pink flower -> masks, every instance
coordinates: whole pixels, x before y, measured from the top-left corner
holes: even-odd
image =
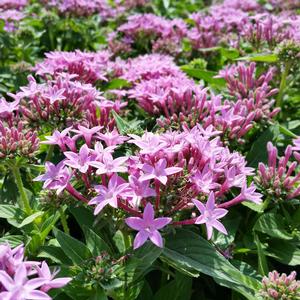
[[[65,166],[64,161],[59,162],[56,166],[50,162],[45,162],[46,173],[39,176],[33,179],[35,181],[44,181],[43,188],[53,190],[57,190],[57,195],[61,193],[67,186],[72,176],[72,175],[68,168]]]
[[[45,261],[43,261],[41,267],[37,266],[37,270],[39,277],[40,278],[45,280],[46,281],[41,288],[42,291],[44,292],[48,292],[50,289],[55,288],[59,288],[64,286],[70,282],[73,279],[69,277],[55,278],[57,279],[53,278],[57,275],[58,271],[53,271],[55,272],[51,274],[49,267]]]
[[[130,175],[128,179],[129,181],[129,188],[125,191],[124,195],[129,198],[129,200],[132,206],[137,207],[141,204],[140,203],[141,199],[149,197],[153,197],[157,195],[156,194],[155,190],[149,187],[149,182],[148,180],[140,182],[139,178],[138,178],[133,175]]]
[[[79,124],[78,129],[71,130],[76,133],[77,133],[77,137],[83,136],[87,145],[90,147],[91,145],[92,138],[94,134],[100,131],[103,127],[104,126],[98,126],[91,128],[87,128],[83,126],[80,125]]]
[[[4,99],[6,98],[0,98],[0,117],[1,117],[5,118],[6,116],[11,115],[12,112],[19,109],[19,104],[20,100],[18,99],[12,102],[8,102]]]
[[[167,176],[177,173],[183,170],[179,167],[171,167],[167,168],[167,163],[166,159],[160,159],[159,161],[152,166],[148,164],[147,163],[143,165],[142,170],[143,170],[145,174],[140,177],[139,180],[142,181],[153,179],[157,179],[159,181],[164,185],[166,185],[167,181]]]
[[[248,188],[246,183],[245,183],[242,188],[240,196],[243,200],[248,200],[253,202],[257,204],[260,204],[262,201],[262,194],[256,192],[256,187],[253,182],[252,182]]]
[[[27,276],[28,276],[26,268],[24,264],[20,264],[15,273],[13,279],[4,271],[0,271],[0,281],[6,291],[0,292],[0,298],[4,300],[14,300],[16,299],[21,300],[34,299],[45,300],[52,299],[46,293],[36,289],[43,285],[47,281],[42,278],[36,278],[28,280]]]
[[[120,144],[122,144],[127,140],[130,138],[120,135],[116,129],[115,127],[114,130],[110,132],[106,132],[105,134],[101,133],[98,133],[98,137],[99,139],[104,141],[105,142],[107,146],[112,146]]]
[[[108,184],[108,187],[102,186],[104,185],[95,186],[95,190],[100,194],[87,203],[90,205],[97,205],[94,211],[94,215],[96,215],[108,204],[113,207],[116,208],[118,207],[118,199],[122,194],[123,191],[128,187],[128,183],[124,183],[124,181],[116,174],[114,174],[111,178]]]
[[[90,154],[90,150],[86,144],[85,144],[80,148],[79,153],[75,153],[70,151],[66,152],[64,152],[64,154],[67,158],[68,159],[64,161],[64,164],[78,170],[82,173],[86,173],[88,171],[89,165],[91,161],[94,161],[95,157]]]
[[[91,161],[89,164],[94,167],[97,168],[96,174],[101,175],[101,174],[105,174],[109,175],[113,173],[122,172],[126,172],[128,167],[124,166],[124,164],[127,160],[129,158],[125,157],[121,157],[114,159],[113,158],[111,154],[107,153],[103,154],[103,158],[102,162],[95,161]]]
[[[171,222],[172,220],[171,218],[163,217],[154,219],[154,210],[152,204],[147,203],[143,213],[143,218],[137,217],[130,217],[125,220],[126,224],[133,229],[139,231],[136,236],[134,240],[134,250],[140,247],[149,239],[157,246],[163,248],[163,241],[161,236],[158,230],[161,229]]]
[[[42,144],[57,145],[61,148],[62,152],[66,150],[66,145],[65,147],[66,141],[66,137],[68,137],[68,135],[72,127],[69,127],[60,132],[57,130],[54,131],[52,135],[53,136],[46,136],[44,137],[48,140],[46,141],[41,142]]]
[[[211,239],[212,235],[213,228],[214,228],[221,232],[227,235],[227,231],[223,224],[217,220],[225,216],[228,212],[226,209],[218,208],[215,207],[215,197],[213,192],[212,191],[209,195],[208,200],[205,207],[203,203],[195,199],[192,200],[195,205],[200,212],[202,214],[196,219],[195,224],[205,224],[206,226],[208,239]]]

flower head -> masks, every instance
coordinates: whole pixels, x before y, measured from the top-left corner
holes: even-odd
[[[215,207],[215,197],[213,192],[212,191],[209,195],[207,203],[205,205],[201,202],[199,200],[193,199],[193,202],[199,211],[200,211],[201,215],[196,219],[195,224],[205,224],[206,226],[208,239],[211,239],[212,235],[213,228],[214,228],[221,232],[227,235],[227,231],[223,224],[217,220],[225,216],[228,212],[226,209],[218,208]]]
[[[51,162],[47,162],[45,163],[46,173],[39,176],[34,179],[34,181],[44,181],[43,188],[52,190],[56,190],[58,195],[65,189],[69,182],[72,176],[72,175],[69,169],[65,166],[65,162],[61,161],[59,164],[55,165]]]
[[[139,231],[136,236],[134,242],[134,250],[140,247],[149,239],[157,246],[163,248],[163,241],[161,236],[158,230],[161,229],[171,222],[173,219],[165,217],[158,218],[154,218],[154,210],[152,204],[148,203],[147,204],[144,210],[142,218],[138,217],[130,217],[125,220],[126,224],[133,229]]]
[[[87,203],[90,205],[95,205],[96,203],[96,207],[94,213],[96,215],[108,204],[113,207],[116,208],[118,207],[118,198],[121,197],[122,193],[128,187],[128,183],[126,183],[116,174],[114,174],[110,179],[108,185],[108,187],[102,186],[104,185],[95,186],[95,190],[98,192],[98,196],[97,196]]]

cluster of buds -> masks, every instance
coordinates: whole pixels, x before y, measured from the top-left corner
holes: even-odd
[[[300,281],[296,280],[296,275],[297,275],[295,271],[291,272],[288,276],[284,273],[280,275],[277,271],[273,271],[268,274],[268,277],[265,276],[262,280],[262,288],[259,292],[259,296],[266,300],[278,300],[282,299],[291,300],[295,300],[300,299]]]
[[[263,163],[259,163],[258,170],[258,175],[256,179],[257,184],[265,193],[278,200],[292,199],[298,197],[300,194],[300,189],[299,185],[300,181],[300,175],[297,171],[299,164],[297,161],[290,161],[293,154],[293,148],[290,144],[286,149],[283,157],[277,158],[278,154],[277,148],[273,146],[271,142],[267,143],[268,157],[268,166]],[[294,156],[299,159],[298,153],[294,153]]]
[[[226,234],[226,229],[218,220],[226,214],[228,208],[247,200],[259,203],[261,199],[261,194],[255,192],[255,185],[247,185],[247,177],[253,174],[253,169],[246,167],[245,158],[236,152],[231,153],[228,148],[223,146],[212,126],[205,129],[198,125],[191,130],[179,131],[169,131],[160,135],[146,132],[141,137],[130,133],[130,137],[122,136],[116,130],[105,133],[100,133],[98,128],[86,128],[80,127],[76,130],[66,129],[63,133],[56,132],[52,137],[48,137],[49,143],[56,144],[61,148],[66,158],[56,166],[50,163],[46,163],[46,173],[35,179],[44,182],[44,188],[55,190],[60,194],[64,189],[75,198],[85,203],[96,206],[94,213],[98,214],[106,208],[110,207],[122,209],[125,213],[135,216],[126,219],[126,224],[133,229],[143,231],[136,238],[134,247],[138,248],[149,238],[156,246],[163,247],[162,239],[158,231],[174,220],[173,225],[198,224],[206,223],[208,238],[211,238],[213,227]],[[132,144],[138,148],[134,155],[115,157],[115,149],[126,142],[127,147],[132,149]],[[180,220],[182,212],[189,212],[196,206],[201,214],[200,218],[193,218],[186,220]],[[76,139],[82,138],[86,142],[78,151],[76,145],[69,146],[72,132],[78,133]],[[82,181],[84,187],[82,192],[77,191],[70,182],[73,178]],[[153,234],[143,232],[144,226],[153,230]],[[117,174],[124,173],[128,175],[128,182]],[[241,191],[231,200],[233,190]],[[167,215],[154,219],[154,213]],[[91,195],[96,195],[90,200],[86,199]],[[93,184],[101,181],[101,186]]]
[[[34,69],[37,75],[42,76],[45,80],[49,75],[53,78],[57,77],[60,73],[65,72],[69,74],[74,74],[78,75],[77,80],[78,80],[84,83],[94,83],[97,81],[107,81],[107,75],[109,67],[109,63],[110,55],[108,51],[100,51],[95,53],[89,52],[83,52],[79,50],[74,51],[76,52],[68,52],[56,51],[45,54],[46,58],[42,62],[37,64]]]
[[[0,159],[13,159],[19,157],[31,158],[34,157],[36,152],[39,148],[39,140],[37,136],[36,132],[29,130],[24,128],[24,124],[20,121],[17,125],[12,127],[8,126],[5,122],[0,121]]]
[[[170,54],[179,54],[181,47],[181,42],[187,31],[187,26],[184,21],[179,19],[169,20],[153,14],[138,14],[129,16],[127,22],[117,28],[117,33],[110,36],[109,45],[112,52],[116,54],[116,50],[120,50],[120,47],[114,48],[116,44],[120,43],[127,45],[129,50],[142,50],[147,52],[151,51]],[[121,50],[125,50],[124,46]]]
[[[248,65],[241,63],[236,66],[231,67],[227,72],[222,71],[218,77],[222,77],[226,80],[228,89],[231,96],[241,102],[241,103],[246,109],[246,114],[252,112],[255,114],[254,119],[256,121],[263,119],[271,119],[281,110],[278,108],[273,109],[275,101],[272,97],[279,91],[275,87],[273,90],[270,84],[272,80],[275,72],[275,68],[270,68],[267,72],[262,74],[256,79],[256,64],[253,62]]]
[[[86,84],[73,79],[78,75],[70,75],[63,73],[53,80],[50,80],[45,83],[38,84],[32,76],[29,76],[29,84],[25,87],[21,87],[21,91],[12,96],[20,102],[20,111],[23,117],[32,128],[40,128],[44,125],[43,129],[63,128],[69,126],[80,123],[87,124],[88,126],[101,125],[112,126],[114,120],[110,114],[112,108],[117,112],[127,104],[122,103],[118,100],[114,101],[106,100],[97,89],[90,84]]]
[[[277,93],[277,89],[272,89],[269,83],[272,79],[274,70],[271,68],[257,79],[255,77],[255,62],[248,66],[243,64],[221,71],[218,77],[223,77],[227,82],[229,92],[232,96],[233,100],[228,99],[223,101],[221,96],[209,95],[208,91],[198,86],[181,71],[173,68],[171,64],[167,65],[167,56],[164,61],[162,56],[161,58],[169,68],[160,67],[156,72],[151,72],[147,73],[147,67],[145,66],[144,72],[140,71],[131,76],[131,72],[124,72],[123,78],[132,78],[133,86],[128,92],[129,98],[137,100],[140,106],[151,115],[164,117],[157,121],[160,126],[178,128],[183,126],[192,127],[199,123],[205,128],[212,125],[226,139],[242,142],[242,138],[253,126],[254,122],[265,122],[273,118],[279,112],[279,108],[272,109],[275,101],[272,96]],[[144,62],[149,60],[149,55],[135,59]]]
[[[67,277],[61,278],[55,278],[59,271],[58,269],[51,273],[50,269],[45,261],[41,263],[36,261],[26,261],[24,255],[25,250],[23,245],[20,245],[13,249],[7,244],[0,244],[0,299],[47,299],[51,300],[52,299],[47,293],[50,289],[63,287],[71,281],[71,278]]]
[[[252,44],[254,48],[258,50],[265,46],[265,43],[271,49],[273,49],[281,42],[285,40],[293,38],[293,32],[289,22],[286,21],[286,18],[278,16],[264,14],[252,18],[252,22],[248,22],[245,26],[242,32],[242,36]]]

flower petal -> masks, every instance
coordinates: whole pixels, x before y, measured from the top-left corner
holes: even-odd
[[[134,249],[136,249],[142,246],[147,240],[149,236],[149,235],[146,231],[142,230],[143,231],[139,231],[136,236],[134,240]]]
[[[154,230],[154,231],[150,233],[149,237],[152,242],[157,246],[161,248],[163,247],[163,242],[162,238],[160,234],[157,230]]]
[[[130,217],[126,219],[125,218],[125,223],[131,228],[138,231],[143,230],[145,227],[145,222],[142,218],[136,217]]]

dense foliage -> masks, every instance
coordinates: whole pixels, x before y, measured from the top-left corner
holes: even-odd
[[[264,299],[300,299],[300,282],[295,271],[300,261],[300,0],[232,0],[216,1],[194,0],[116,0],[0,0],[0,300],[48,299],[67,300],[114,300]]]

